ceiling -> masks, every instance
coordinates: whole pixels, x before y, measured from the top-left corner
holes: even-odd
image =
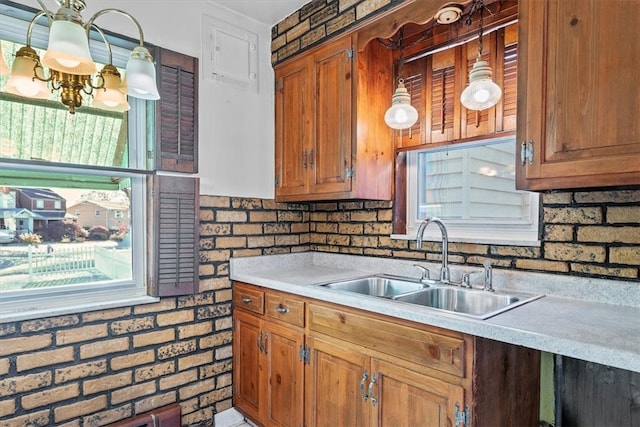
[[[312,0],[211,0],[211,2],[239,13],[246,16],[254,19],[271,27],[300,8],[300,7]]]

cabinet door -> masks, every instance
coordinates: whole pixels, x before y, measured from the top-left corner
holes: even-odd
[[[275,115],[276,119],[275,127],[276,135],[275,142],[276,196],[285,196],[305,194],[308,192],[306,177],[309,166],[309,150],[307,146],[309,138],[311,116],[310,105],[311,89],[308,65],[307,59],[303,58],[276,69]]]
[[[640,87],[637,80],[637,74],[640,67],[640,38],[637,31],[640,26],[640,1],[622,1],[623,7],[612,7],[611,2],[574,0],[522,0],[520,4],[520,49],[518,85],[518,140],[533,144],[533,159],[522,165],[518,154],[517,188],[540,190],[640,184]]]
[[[371,363],[372,380],[374,385],[370,394],[369,399],[374,409],[371,426],[380,426],[409,427],[413,426],[434,427],[454,426],[455,404],[458,403],[460,408],[464,408],[464,391],[462,387],[399,367],[384,361],[373,359]]]
[[[233,374],[234,390],[234,405],[246,414],[254,419],[260,419],[260,409],[264,405],[260,381],[263,368],[260,356],[260,346],[262,337],[260,327],[260,320],[253,315],[237,310],[234,314],[233,348],[234,354]]]
[[[310,363],[307,367],[306,383],[307,381],[305,406],[307,411],[306,424],[311,427],[322,426],[330,427],[343,426],[367,426],[369,422],[369,409],[368,404],[365,400],[369,377],[368,364],[368,357],[360,353],[352,351],[343,346],[333,344],[313,337],[309,337],[310,357]]]
[[[304,367],[304,362],[300,357],[300,351],[304,344],[304,334],[293,329],[273,324],[269,325],[265,322],[265,331],[267,335],[265,346],[266,369],[267,379],[265,383],[266,390],[263,394],[267,396],[266,412],[265,417],[267,425],[278,426],[293,426],[297,427],[303,425]]]
[[[351,190],[351,179],[347,172],[352,168],[352,84],[353,50],[351,44],[351,38],[347,37],[330,44],[313,55],[313,73],[314,83],[313,104],[314,114],[312,143],[309,154],[310,180],[310,189],[311,194],[339,192],[347,192]]]

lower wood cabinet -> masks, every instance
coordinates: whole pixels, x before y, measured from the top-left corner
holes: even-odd
[[[241,283],[234,283],[234,405],[255,423],[267,426],[332,426],[537,426],[539,417],[540,352],[534,350],[310,299],[264,289]],[[265,308],[254,302],[264,296]]]
[[[304,303],[275,292],[265,292],[255,287],[235,284],[233,299],[234,305],[233,364],[234,406],[255,422],[262,425],[277,426],[303,426],[304,360],[300,358],[300,350],[304,348],[304,331],[299,325],[304,315]]]

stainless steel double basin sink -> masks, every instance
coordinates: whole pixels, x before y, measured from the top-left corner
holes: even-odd
[[[420,281],[408,278],[382,275],[375,275],[366,277],[322,284],[325,288],[371,296],[381,297],[393,300],[422,306],[445,312],[459,314],[479,319],[486,319],[541,297],[543,295],[531,295],[495,292],[458,287],[436,281]]]

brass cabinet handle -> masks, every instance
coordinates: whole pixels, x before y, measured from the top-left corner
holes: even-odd
[[[302,155],[302,162],[303,168],[306,170],[308,168],[307,157],[307,151],[308,150],[304,149]]]

